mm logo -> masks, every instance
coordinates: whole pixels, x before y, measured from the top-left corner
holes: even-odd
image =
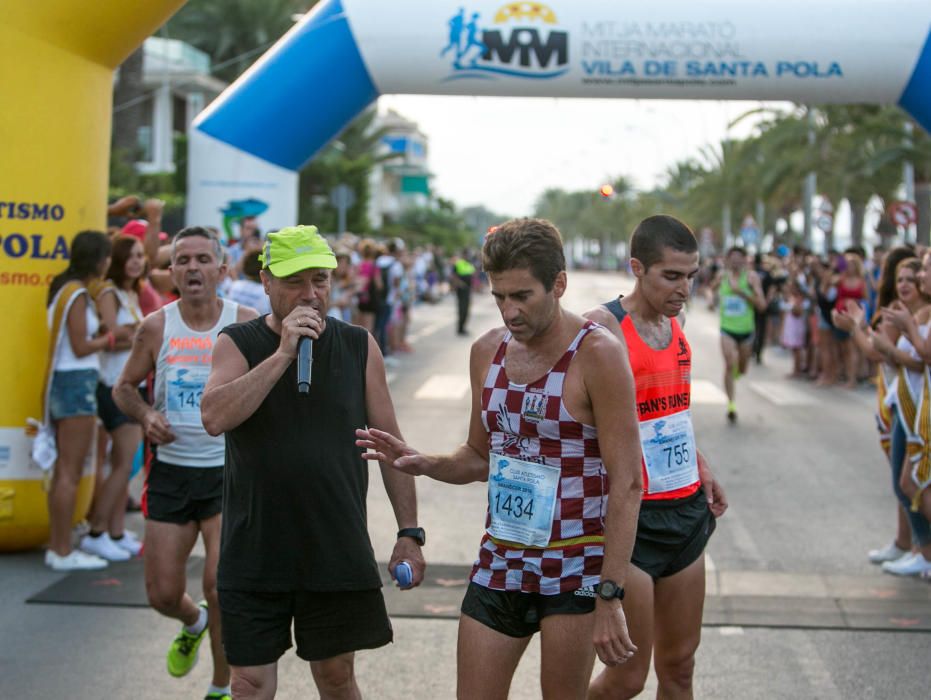
[[[536,79],[553,79],[568,72],[568,32],[557,29],[557,18],[553,10],[543,4],[535,2],[514,2],[503,6],[495,13],[492,28],[482,26],[480,12],[467,13],[463,7],[449,21],[448,43],[440,52],[441,57],[451,56],[452,74],[445,79],[475,78],[494,79],[496,75]]]

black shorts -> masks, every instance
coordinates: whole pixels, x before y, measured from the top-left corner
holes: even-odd
[[[703,490],[699,489],[695,494],[684,498],[671,500],[644,500],[641,504],[635,543],[630,562],[655,579],[671,576],[686,568],[701,556],[716,525],[716,521],[708,506]]]
[[[98,410],[98,416],[101,420],[107,433],[111,433],[122,425],[130,423],[138,423],[134,419],[122,412],[116,404],[112,396],[112,387],[99,382],[97,385],[96,393]],[[140,388],[139,393],[145,401],[145,395],[144,390]]]
[[[345,592],[263,592],[222,590],[218,590],[223,644],[227,661],[233,666],[258,666],[276,662],[292,644],[291,629],[293,624],[298,656],[307,661],[320,661],[357,650],[378,648],[393,641],[393,632],[380,589]]]
[[[540,621],[548,615],[565,614],[587,614],[594,611],[596,598],[594,588],[590,586],[555,595],[495,590],[471,582],[461,605],[461,612],[496,631],[511,637],[522,638],[530,636],[540,630]]]
[[[754,332],[744,333],[736,333],[722,329],[721,333],[731,338],[739,345],[753,341]]]
[[[160,461],[156,457],[152,462],[147,473],[145,487],[143,494],[143,511],[146,518],[155,521],[181,524],[204,521],[220,513],[222,508],[223,467],[187,467],[168,464]]]

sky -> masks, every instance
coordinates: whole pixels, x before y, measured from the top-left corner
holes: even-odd
[[[788,108],[788,103],[716,101],[418,96],[381,96],[378,107],[382,112],[390,108],[416,123],[429,138],[428,159],[434,193],[455,202],[459,207],[480,204],[499,214],[517,216],[532,214],[535,200],[546,188],[556,187],[570,190],[595,189],[622,174],[639,189],[649,189],[661,182],[665,168],[687,157],[701,158],[704,146],[717,144],[726,137],[743,138],[752,132],[755,119],[749,118],[729,127],[739,116],[761,107]]]

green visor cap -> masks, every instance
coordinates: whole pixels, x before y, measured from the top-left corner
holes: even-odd
[[[326,240],[319,234],[316,226],[299,225],[281,229],[277,232],[269,233],[262,253],[259,257],[264,269],[268,269],[275,277],[282,278],[304,270],[316,268],[333,269],[337,267],[336,257]]]

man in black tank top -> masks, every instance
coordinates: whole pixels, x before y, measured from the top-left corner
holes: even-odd
[[[308,661],[322,697],[358,696],[353,670],[354,651],[379,647],[393,640],[380,588],[381,583],[366,525],[367,466],[355,446],[355,429],[369,426],[398,431],[384,371],[383,359],[372,336],[362,329],[327,316],[331,269],[336,267],[335,255],[314,227],[296,226],[270,234],[262,254],[262,278],[273,313],[250,322],[231,326],[223,330],[215,349],[211,374],[202,401],[203,423],[210,434],[226,434],[223,524],[218,579],[224,646],[232,671],[234,696],[272,698],[277,684],[277,660],[290,646],[293,623],[298,656]],[[388,567],[407,561],[413,572],[412,588],[422,581],[425,566],[421,551],[424,531],[417,527],[416,497],[413,478],[383,465],[381,473],[401,530]],[[312,338],[312,366],[309,394],[297,390],[297,347],[300,337]]]

